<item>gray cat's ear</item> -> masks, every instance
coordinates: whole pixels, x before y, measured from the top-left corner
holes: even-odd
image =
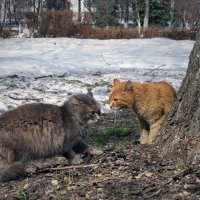
[[[71,100],[69,100],[72,104],[77,105],[80,103],[78,99],[74,96],[69,99]]]
[[[93,97],[92,89],[90,88],[88,88],[87,91],[87,95],[91,97]]]
[[[128,80],[127,83],[126,87],[125,92],[132,92],[132,84],[130,80]]]

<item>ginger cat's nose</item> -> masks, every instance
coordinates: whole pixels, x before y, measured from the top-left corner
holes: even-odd
[[[114,107],[114,102],[110,102],[110,104],[109,105],[111,109]]]

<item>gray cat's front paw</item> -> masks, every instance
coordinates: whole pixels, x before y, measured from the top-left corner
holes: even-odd
[[[102,155],[103,153],[104,152],[95,148],[89,147],[86,152],[87,155],[96,156]]]
[[[73,159],[68,159],[69,164],[72,165],[78,165],[82,163],[84,161],[79,157],[77,156]]]

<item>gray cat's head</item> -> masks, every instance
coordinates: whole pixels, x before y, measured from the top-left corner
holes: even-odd
[[[80,123],[84,123],[89,124],[98,120],[99,120],[101,112],[99,103],[93,98],[93,96],[92,92],[88,92],[87,94],[78,94],[71,97],[69,99],[67,102],[70,107],[70,111],[71,110],[73,115]]]

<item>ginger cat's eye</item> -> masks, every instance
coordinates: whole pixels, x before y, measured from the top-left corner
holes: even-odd
[[[114,101],[117,101],[119,99],[114,98]]]

